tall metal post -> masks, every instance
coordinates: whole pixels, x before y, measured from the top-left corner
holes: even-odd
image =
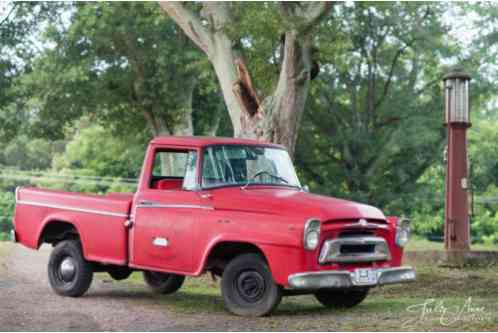
[[[467,144],[466,131],[471,125],[469,114],[469,86],[470,76],[460,69],[455,69],[444,77],[445,99],[445,124],[447,128],[448,141],[447,146],[446,192],[445,203],[445,226],[444,230],[445,248],[451,251],[457,250],[464,251],[470,249],[470,239],[469,202],[468,193],[470,184],[468,178]]]

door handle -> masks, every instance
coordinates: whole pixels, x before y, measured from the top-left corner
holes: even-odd
[[[139,205],[150,206],[154,205],[158,205],[159,203],[153,201],[145,200],[141,200],[140,202],[139,200]]]
[[[201,198],[206,199],[212,198],[212,194],[210,193],[201,193],[200,196]]]

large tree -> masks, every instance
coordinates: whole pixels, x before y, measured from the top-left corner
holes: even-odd
[[[446,9],[446,4],[364,3],[359,2],[341,7],[334,26],[321,26],[320,37],[327,36],[335,40],[335,45],[322,38],[318,41],[323,58],[322,71],[310,96],[310,107],[314,112],[307,113],[301,130],[306,134],[299,143],[297,154],[298,165],[315,190],[329,194],[344,196],[382,206],[409,208],[417,189],[417,180],[432,164],[443,157],[445,131],[442,122],[443,103],[441,81],[447,70],[443,64],[451,60],[466,65],[468,70],[475,70],[472,57],[464,57],[456,43],[449,35],[450,29],[440,20]]]
[[[299,125],[305,106],[314,67],[313,29],[327,15],[331,7],[331,3],[317,2],[285,2],[278,4],[260,3],[256,11],[249,9],[255,5],[227,3],[205,2],[200,6],[168,1],[161,3],[161,7],[179,26],[192,41],[206,54],[216,73],[233,126],[235,136],[261,139],[283,144],[293,153],[297,137]],[[276,84],[262,96],[253,85],[244,52],[255,41],[244,31],[235,31],[234,27],[243,28],[240,22],[247,21],[247,17],[251,17],[254,25],[259,23],[257,16],[270,18],[277,23],[277,34],[268,37],[281,42],[282,47],[276,52],[280,61],[280,70]],[[267,54],[266,59],[272,59],[272,54]],[[247,10],[243,12],[239,10],[240,6]]]
[[[26,119],[20,115],[18,102],[19,96],[19,91],[15,89],[15,81],[22,74],[30,71],[32,61],[39,52],[39,46],[35,41],[41,31],[40,27],[50,22],[56,22],[59,18],[60,11],[66,6],[60,3],[55,3],[11,2],[0,2],[0,140],[5,141],[14,136],[19,128]]]
[[[26,110],[38,110],[30,116],[33,127],[42,136],[61,137],[64,124],[73,122],[86,114],[113,129],[120,136],[127,138],[129,131],[149,130],[150,136],[167,135],[193,135],[195,127],[202,133],[214,134],[217,128],[220,110],[216,91],[204,83],[211,81],[207,62],[203,62],[201,53],[171,20],[165,20],[161,10],[156,3],[83,3],[72,6],[69,24],[49,27],[45,34],[45,43],[56,46],[45,51],[35,63],[32,73],[23,77],[19,82],[27,95]],[[194,116],[193,98],[211,102],[210,109],[198,109]],[[195,119],[200,120],[202,124],[194,124]]]

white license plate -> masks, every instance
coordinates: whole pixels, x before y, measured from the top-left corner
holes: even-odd
[[[377,284],[377,272],[369,268],[359,268],[354,271],[354,281],[356,285],[373,285]]]

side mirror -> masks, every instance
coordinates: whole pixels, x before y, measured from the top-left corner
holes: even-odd
[[[303,187],[302,185],[302,190],[306,192],[310,192],[309,186],[308,185],[304,185]]]

